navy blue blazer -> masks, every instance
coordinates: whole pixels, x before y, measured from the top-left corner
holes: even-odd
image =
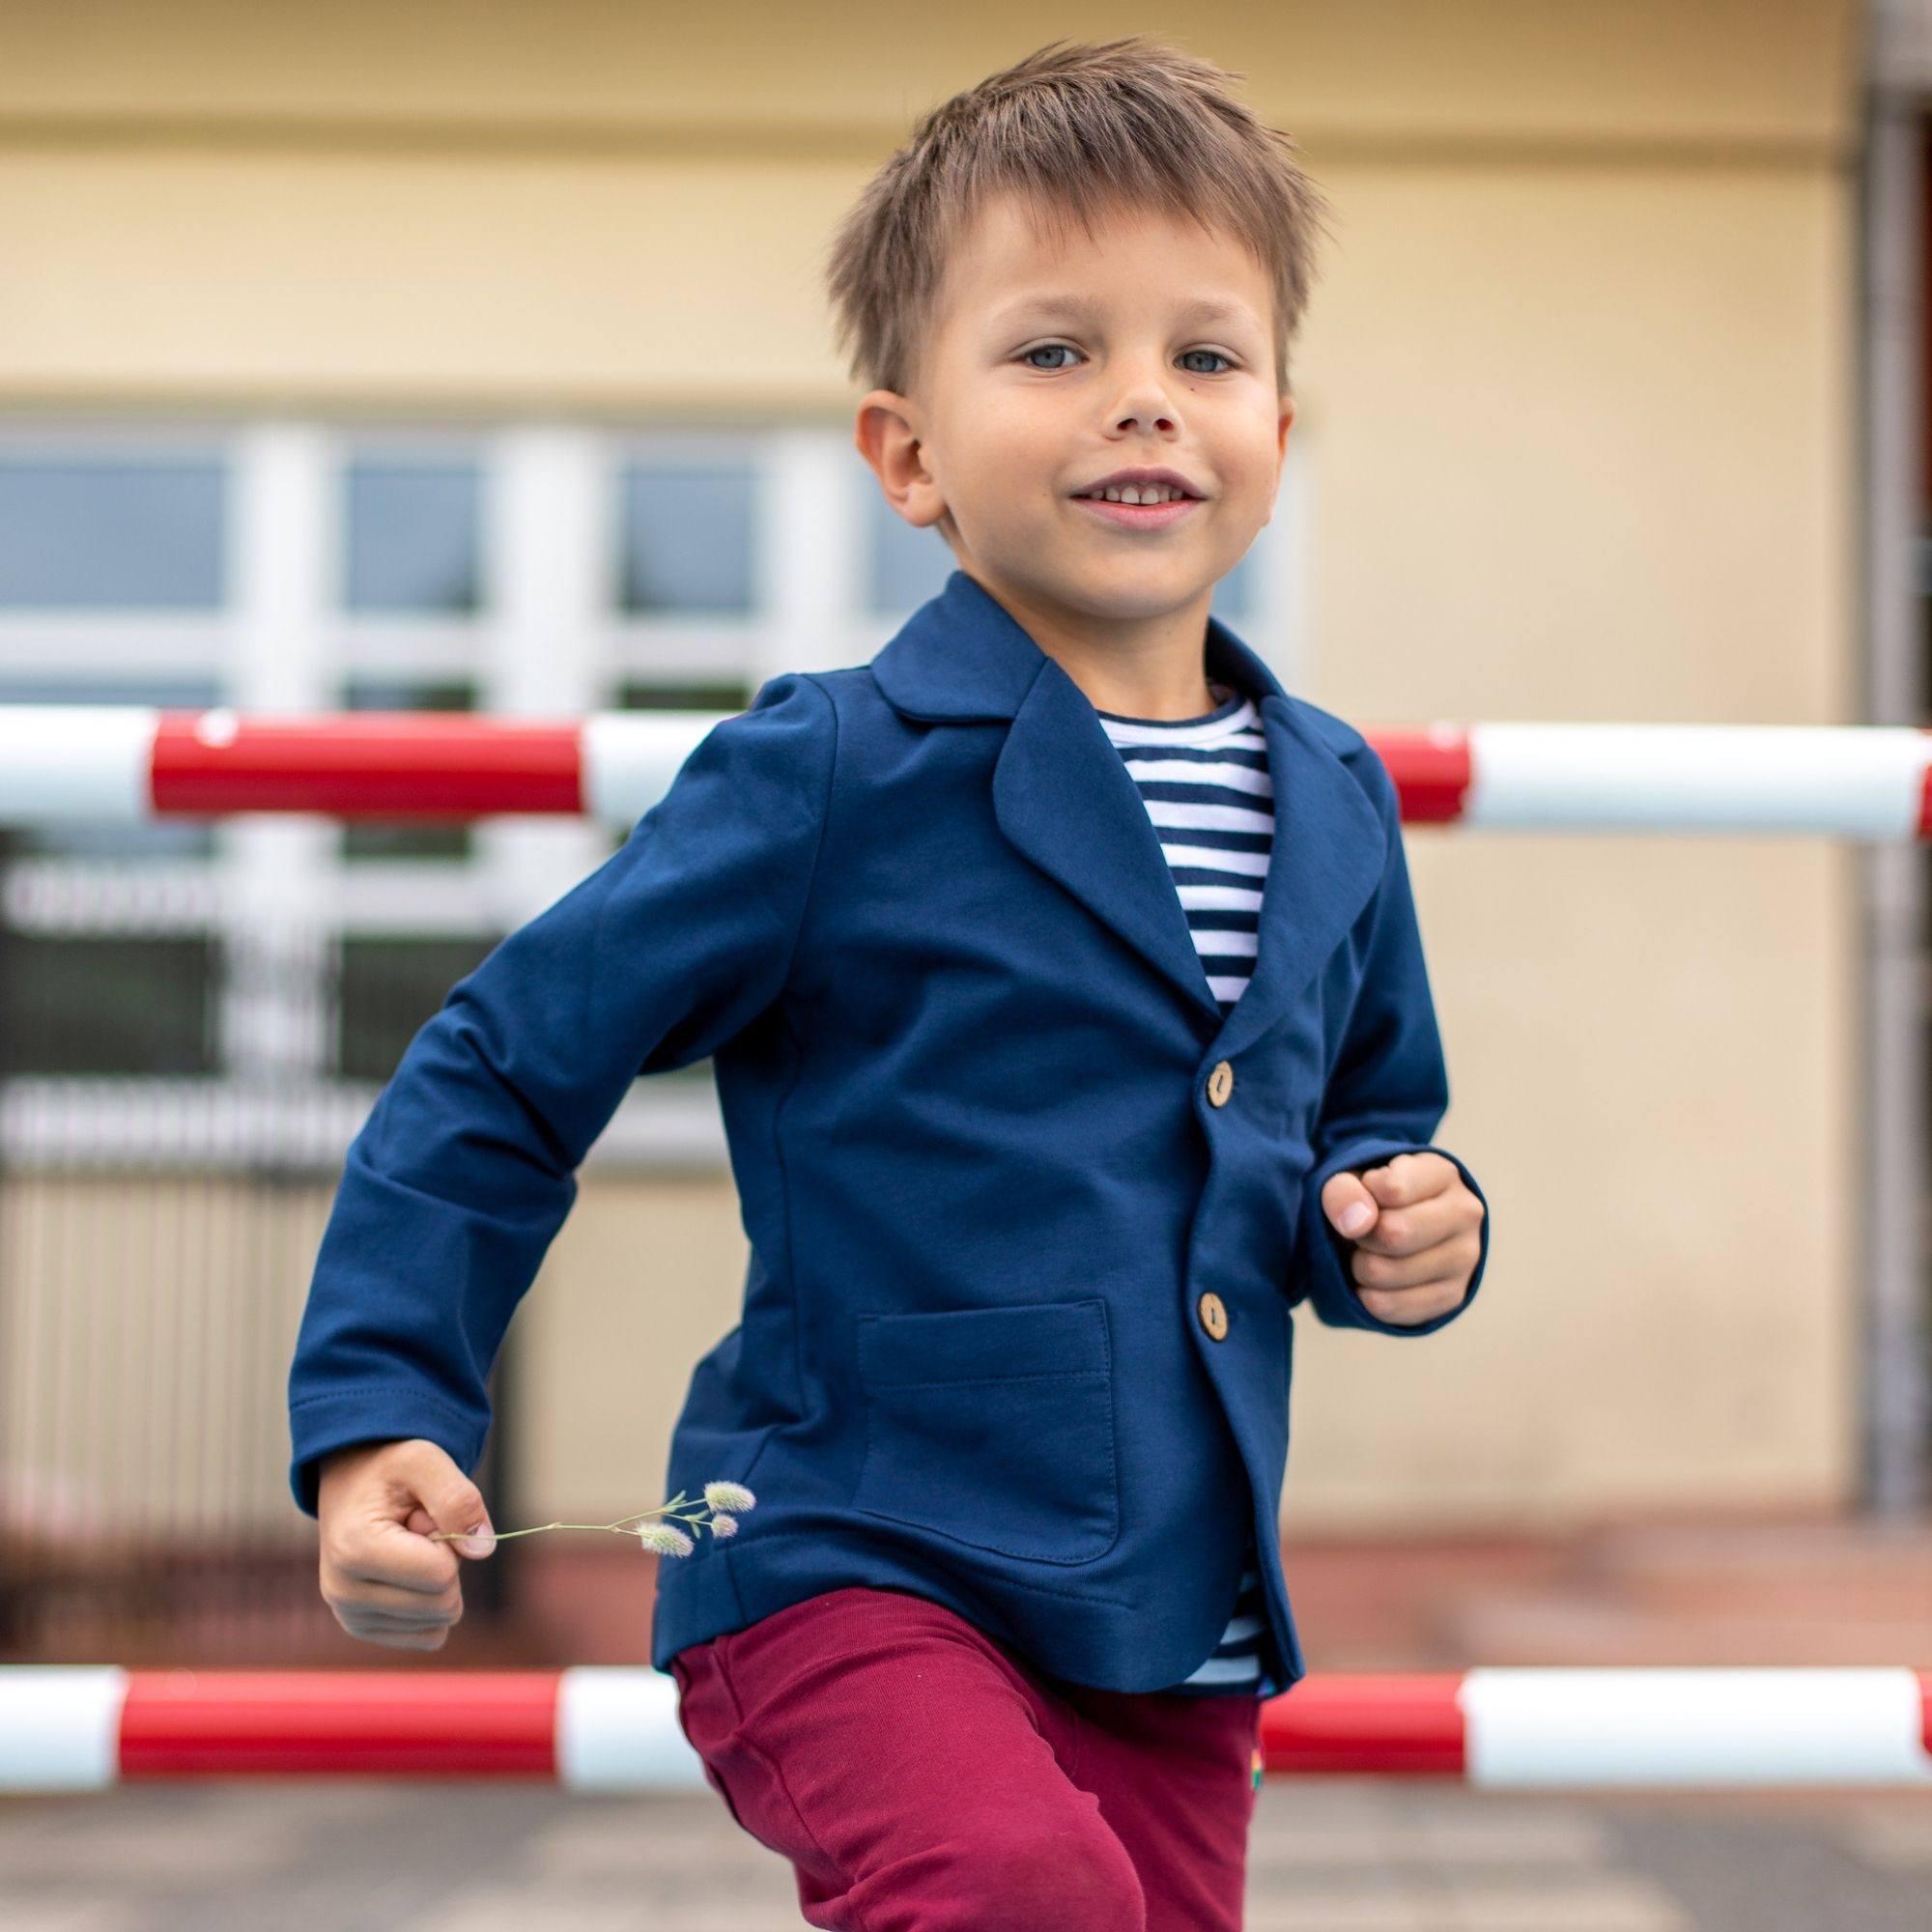
[[[727,1478],[756,1492],[739,1535],[661,1562],[650,1662],[843,1584],[900,1588],[943,1603],[1065,1680],[1131,1692],[1175,1686],[1214,1651],[1235,1602],[1247,1533],[1255,1531],[1268,1621],[1294,1679],[1306,1674],[1277,1552],[1296,1303],[1327,1323],[1419,1339],[1467,1308],[1487,1264],[1490,1226],[1463,1303],[1409,1327],[1369,1313],[1319,1201],[1328,1177],[1426,1148],[1449,1098],[1390,777],[1358,731],[1292,694],[1218,618],[1207,624],[1205,670],[1259,700],[1277,814],[1252,979],[1226,1018],[1208,983],[1144,800],[1083,691],[980,582],[957,569],[866,667],[776,676],[703,738],[618,852],[461,979],[411,1043],[353,1144],[319,1250],[289,1378],[293,1493],[314,1515],[319,1456],[353,1441],[422,1435],[473,1470],[491,1419],[485,1380],[515,1308],[575,1200],[577,1167],[637,1077],[712,1058],[750,1251],[741,1321],[697,1362],[670,1445],[663,1497]],[[650,1298],[687,1292],[642,1258],[635,1292]]]

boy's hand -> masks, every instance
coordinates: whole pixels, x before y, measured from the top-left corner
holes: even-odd
[[[1438,1152],[1401,1153],[1383,1166],[1333,1175],[1321,1193],[1322,1210],[1332,1226],[1355,1245],[1350,1267],[1358,1296],[1376,1318],[1404,1326],[1419,1324],[1461,1304],[1481,1252],[1482,1202],[1463,1181],[1456,1165]]]
[[[340,1625],[353,1637],[395,1647],[439,1650],[463,1612],[457,1550],[476,1558],[494,1551],[495,1539],[480,1492],[444,1450],[428,1439],[411,1438],[350,1445],[324,1458],[318,1487],[321,1591]],[[480,1529],[485,1541],[431,1542],[434,1529],[465,1532]]]

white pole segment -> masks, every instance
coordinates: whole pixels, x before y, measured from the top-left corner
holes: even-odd
[[[685,760],[715,725],[737,713],[639,712],[600,712],[584,719],[582,728],[582,809],[592,816],[612,825],[630,826],[663,797]]]
[[[128,1673],[119,1666],[14,1665],[0,1672],[0,1792],[105,1790],[119,1782],[120,1725]]]
[[[0,704],[0,822],[40,822],[77,817],[94,823],[137,823],[152,818],[150,780],[152,750],[158,715],[155,707],[77,705]]]
[[[654,1669],[624,1666],[573,1666],[561,1670],[557,1695],[555,1755],[557,1780],[562,1787],[579,1791],[696,1789],[706,1786],[701,1761],[684,1734],[677,1716],[675,1680]]]
[[[1885,1667],[1634,1667],[1545,1668],[1514,1666],[1467,1670],[1459,1694],[1465,1719],[1465,1763],[1469,1781],[1478,1786],[1869,1783],[1932,1785],[1932,1763],[1922,1744],[1921,1691],[1914,1669]]]
[[[1932,734],[1910,727],[1802,725],[1489,722],[1469,725],[1471,781],[1461,821],[1469,826],[1574,830],[1824,834],[1883,840],[1916,837],[1924,771],[1932,756]]]

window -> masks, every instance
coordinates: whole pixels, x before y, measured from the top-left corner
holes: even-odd
[[[937,526],[922,528],[910,525],[890,504],[869,470],[862,479],[867,500],[867,609],[874,613],[901,617],[940,592],[955,564],[952,554]]]
[[[746,613],[752,609],[753,472],[749,463],[724,462],[716,464],[630,464],[620,471],[617,606],[625,613]]]
[[[748,707],[755,694],[742,678],[706,683],[638,680],[624,677],[615,686],[608,708],[622,710],[684,710],[735,713]]]
[[[337,1071],[346,1078],[386,1083],[416,1032],[441,1008],[454,984],[480,964],[503,936],[497,934],[466,939],[427,939],[380,935],[347,937],[342,943],[338,982],[339,1038]]]
[[[471,615],[481,609],[480,525],[481,474],[471,460],[429,461],[364,453],[352,456],[343,472],[342,605],[352,612]]]
[[[175,453],[89,449],[38,451],[31,445],[0,449],[0,611],[213,611],[221,606],[225,580],[226,467],[219,451],[187,449]]]
[[[213,940],[207,936],[144,937],[25,930],[0,925],[0,1078],[56,1074],[176,1076],[215,1072],[210,994],[215,966]]]

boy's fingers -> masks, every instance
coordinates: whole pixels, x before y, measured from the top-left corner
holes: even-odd
[[[1455,1164],[1439,1153],[1432,1151],[1399,1153],[1388,1163],[1367,1170],[1363,1177],[1377,1202],[1383,1207],[1405,1206],[1438,1194],[1460,1176]]]
[[[1466,1274],[1473,1268],[1476,1249],[1460,1235],[1409,1251],[1371,1246],[1357,1249],[1350,1258],[1356,1284],[1384,1289],[1406,1289]]]
[[[1439,1278],[1396,1289],[1378,1289],[1372,1286],[1358,1286],[1356,1292],[1368,1310],[1379,1319],[1403,1325],[1414,1325],[1460,1305],[1466,1291],[1466,1278]]]
[[[452,1552],[455,1546],[435,1542],[410,1531],[396,1520],[378,1519],[359,1524],[348,1542],[327,1554],[337,1575],[357,1586],[384,1586],[407,1593],[416,1601],[440,1596],[454,1587],[461,1568]]]
[[[447,1627],[463,1615],[463,1602],[459,1583],[453,1582],[447,1590],[435,1598],[427,1598],[407,1590],[377,1583],[363,1585],[345,1608],[359,1627],[365,1624],[390,1624],[400,1628],[422,1630]]]
[[[1406,1207],[1384,1207],[1372,1230],[1361,1238],[1364,1246],[1377,1253],[1393,1256],[1415,1255],[1453,1240],[1463,1231],[1456,1195],[1446,1193],[1427,1196]]]
[[[407,1586],[344,1571],[343,1579],[352,1587],[337,1593],[336,1600],[343,1616],[360,1628],[364,1622],[390,1622],[404,1628],[426,1629],[445,1626],[459,1619],[464,1609],[459,1582],[453,1581],[434,1596],[422,1594]]]
[[[401,1619],[365,1611],[359,1606],[353,1606],[339,1615],[338,1620],[348,1634],[360,1640],[399,1647],[430,1649],[439,1648],[445,1642],[455,1619],[440,1620],[433,1626],[418,1620]]]

